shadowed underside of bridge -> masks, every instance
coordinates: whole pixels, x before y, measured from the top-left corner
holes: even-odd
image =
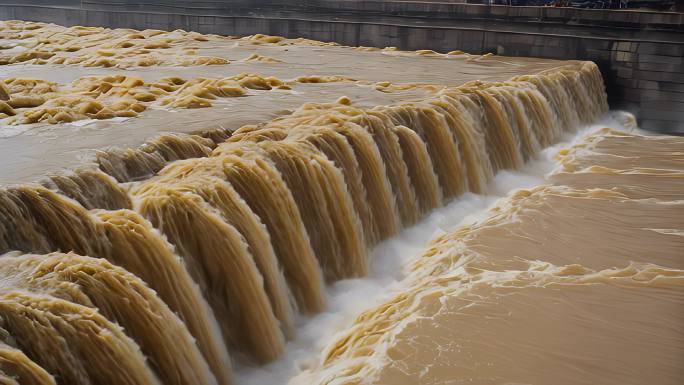
[[[79,25],[142,29],[153,28],[168,30],[181,29],[228,35],[246,35],[260,33],[290,37],[303,37],[356,46],[394,46],[407,50],[425,49],[446,52],[457,49],[472,53],[494,53],[499,55],[592,60],[601,67],[608,89],[611,106],[636,113],[643,128],[672,133],[684,134],[684,13],[574,9],[568,8],[487,6],[461,3],[456,1],[356,1],[310,0],[293,3],[289,1],[192,1],[166,0],[34,0],[29,2],[17,0],[0,0],[0,20],[16,19],[50,22],[65,25]]]

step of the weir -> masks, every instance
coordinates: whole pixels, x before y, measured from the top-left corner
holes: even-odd
[[[51,22],[64,25],[84,25],[131,28],[182,29],[228,35],[246,35],[258,33],[308,38],[357,46],[395,46],[401,49],[430,49],[441,52],[460,50],[472,53],[494,53],[499,55],[591,60],[596,62],[602,70],[612,106],[618,109],[628,105],[640,120],[656,113],[649,102],[661,101],[664,107],[681,100],[675,93],[684,85],[684,14],[671,12],[578,9],[574,8],[489,6],[442,1],[353,1],[311,0],[299,2],[269,0],[247,1],[117,0],[82,0],[33,1],[29,4],[16,0],[0,0],[0,20],[17,19]],[[677,108],[665,110],[666,115],[676,117],[673,122],[684,121],[684,114]],[[666,131],[679,132],[679,124],[675,124]],[[634,95],[643,91],[645,96]]]

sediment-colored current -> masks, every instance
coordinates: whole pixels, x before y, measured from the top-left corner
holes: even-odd
[[[405,279],[394,289],[394,294],[372,306],[326,344],[321,358],[291,384],[374,384],[515,383],[612,384],[680,384],[684,376],[681,360],[684,355],[684,258],[684,211],[681,179],[684,168],[681,158],[684,142],[678,137],[646,136],[606,128],[595,130],[558,154],[559,167],[548,176],[547,184],[517,191],[499,201],[480,219],[439,236],[411,265]]]
[[[286,363],[306,331],[298,327],[304,320],[324,316],[335,304],[330,288],[377,274],[372,261],[389,239],[426,219],[439,207],[457,207],[463,197],[486,196],[505,173],[525,167],[568,133],[604,117],[608,109],[601,75],[594,63],[399,50],[344,47],[315,41],[260,35],[238,38],[184,32],[114,30],[13,21],[0,23],[0,100],[0,184],[0,286],[0,379],[8,383],[102,384],[238,384],[258,381],[244,375],[260,365]],[[668,380],[682,379],[672,362],[682,355],[679,278],[681,265],[681,140],[604,131],[560,154],[560,168],[549,178],[554,184],[518,192],[493,209],[491,217],[435,240],[385,305],[365,313],[326,350],[324,358],[294,381],[337,383],[549,382],[553,371],[596,382],[599,373],[628,370],[614,379]],[[660,350],[639,363],[626,345]],[[543,371],[534,369],[547,351],[556,352]],[[640,310],[655,317],[651,323],[635,316]],[[561,350],[564,341],[578,341],[574,349]],[[607,320],[622,313],[611,331]],[[269,381],[287,382],[292,372]],[[583,345],[594,355],[579,354]]]

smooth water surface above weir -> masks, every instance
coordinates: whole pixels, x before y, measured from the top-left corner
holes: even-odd
[[[601,129],[560,152],[557,144],[609,116],[602,76],[593,62],[552,60],[357,47],[264,35],[228,37],[191,32],[72,27],[17,21],[0,22],[0,263],[0,383],[17,384],[249,384],[264,383],[353,384],[549,382],[551,370],[538,370],[544,362],[569,383],[592,383],[611,373],[613,381],[675,383],[684,378],[676,360],[684,354],[682,318],[682,165],[684,141]],[[463,228],[453,227],[464,218],[518,187],[524,187]],[[619,130],[634,129],[633,116],[619,113],[606,124]],[[596,356],[594,366],[581,358],[582,347],[563,345],[577,339]],[[647,348],[658,361],[636,359]],[[554,340],[559,328],[569,335]]]

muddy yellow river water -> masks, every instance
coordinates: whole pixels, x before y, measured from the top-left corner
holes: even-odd
[[[543,150],[608,114],[603,80],[595,63],[369,48],[260,35],[238,38],[174,31],[142,31],[60,26],[15,21],[0,23],[0,254],[0,382],[11,384],[228,384],[258,381],[258,377],[233,373],[288,364],[309,320],[331,312],[332,289],[341,282],[361,282],[372,270],[372,253],[403,230],[421,226],[432,212],[461,198],[489,194],[497,176],[539,160]],[[500,202],[481,220],[435,238],[410,264],[410,272],[392,290],[393,297],[368,308],[352,323],[344,323],[298,374],[290,367],[273,382],[301,384],[592,383],[681,383],[684,352],[682,158],[684,142],[678,138],[632,134],[605,129],[558,153],[558,168],[542,186],[515,192]]]
[[[684,374],[681,363],[684,352],[683,228],[682,181],[684,165],[680,159],[684,142],[681,138],[629,134],[605,129],[595,133],[559,155],[563,166],[548,177],[555,183],[517,192],[498,202],[484,219],[436,239],[413,265],[404,286],[394,298],[363,314],[327,348],[318,368],[293,383],[377,384],[514,383],[613,384],[680,383]]]

